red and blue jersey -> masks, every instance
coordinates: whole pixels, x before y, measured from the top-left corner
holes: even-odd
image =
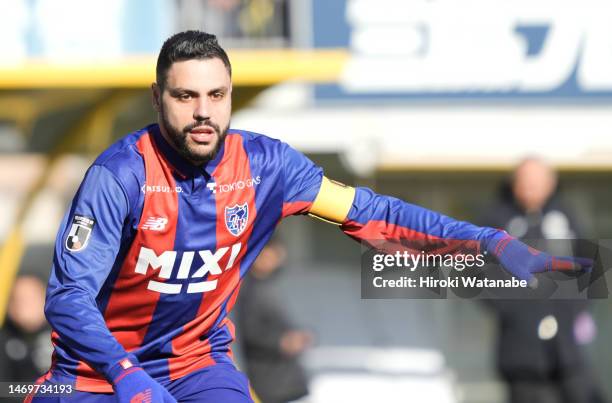
[[[120,140],[100,155],[89,169],[61,225],[56,243],[54,260],[47,293],[46,315],[54,330],[52,340],[55,348],[51,373],[55,380],[74,383],[77,390],[109,393],[112,389],[105,376],[113,365],[132,353],[148,373],[162,383],[180,378],[196,370],[218,363],[232,363],[230,344],[235,335],[228,314],[235,302],[242,278],[271,235],[279,220],[288,215],[307,212],[317,195],[323,176],[322,170],[300,153],[280,141],[250,132],[230,130],[217,156],[203,167],[196,167],[184,160],[164,139],[157,125],[151,125]]]
[[[152,377],[165,384],[205,367],[232,361],[230,345],[235,335],[228,314],[235,302],[242,278],[271,235],[278,222],[285,216],[310,212],[339,223],[346,234],[356,239],[370,241],[398,241],[408,248],[451,252],[480,249],[487,246],[499,231],[475,226],[364,188],[352,189],[325,179],[322,170],[303,155],[282,142],[251,132],[230,130],[217,156],[205,166],[197,167],[187,162],[164,139],[157,125],[151,125],[120,140],[103,153],[89,169],[61,225],[57,240],[45,311],[53,328],[54,358],[50,375],[55,381],[75,383],[76,390],[95,392],[112,392],[108,379],[110,368],[131,354]]]

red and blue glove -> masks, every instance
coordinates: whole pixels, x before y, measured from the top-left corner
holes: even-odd
[[[521,280],[526,280],[531,288],[537,286],[537,280],[534,273],[563,271],[564,272],[590,271],[594,263],[592,259],[588,258],[574,257],[564,257],[552,256],[544,252],[532,248],[515,238],[500,230],[484,242],[484,246],[486,251],[496,257],[500,264],[509,272]]]
[[[108,375],[112,382],[116,397],[119,403],[177,403],[176,399],[160,384],[152,378],[138,365],[138,361],[132,355],[120,361],[111,368]]]

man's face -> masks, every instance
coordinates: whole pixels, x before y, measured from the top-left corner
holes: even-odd
[[[524,209],[529,212],[537,211],[542,209],[554,191],[556,184],[556,177],[552,169],[539,160],[529,160],[524,162],[516,169],[514,174],[513,191],[515,198]]]
[[[231,79],[225,66],[221,60],[217,58],[207,59],[182,61],[173,63],[167,73],[165,85],[162,92],[160,87],[154,84],[153,89],[154,102],[162,132],[167,141],[184,157],[196,165],[206,163],[215,157],[221,145],[229,127],[231,112]]]

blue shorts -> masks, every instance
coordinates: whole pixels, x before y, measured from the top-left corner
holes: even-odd
[[[249,390],[249,384],[246,376],[232,365],[220,363],[197,371],[164,385],[173,397],[181,403],[216,403],[220,402],[229,403],[253,403]],[[37,396],[32,399],[32,403],[72,403],[76,402],[93,403],[117,403],[117,398],[111,393],[96,393],[76,391],[69,396],[61,397],[43,397]],[[51,380],[44,383],[52,383]]]

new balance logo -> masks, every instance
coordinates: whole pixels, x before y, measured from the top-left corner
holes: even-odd
[[[165,227],[168,222],[168,218],[162,217],[149,217],[142,226],[141,229],[146,230],[158,231],[162,231]]]

